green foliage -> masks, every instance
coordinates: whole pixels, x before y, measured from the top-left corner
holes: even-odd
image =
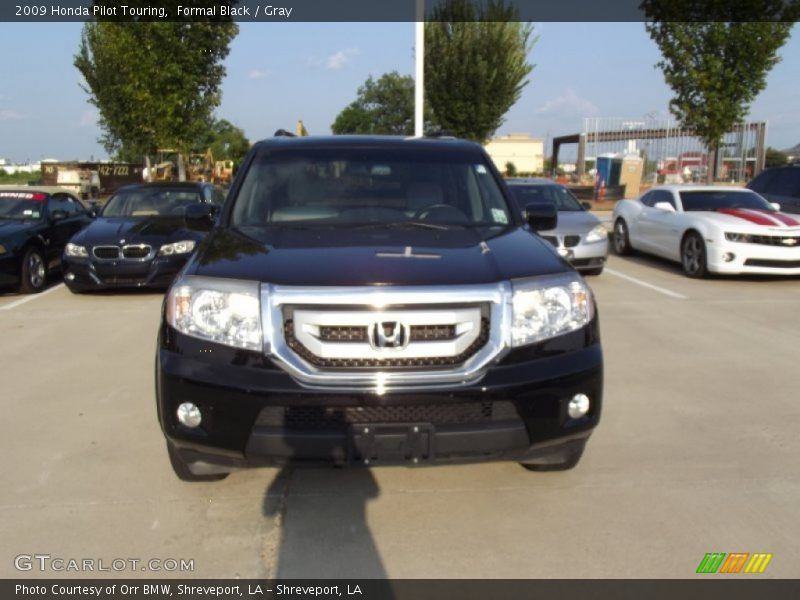
[[[331,127],[334,134],[363,134],[414,135],[414,97],[415,81],[410,75],[400,75],[396,70],[382,75],[377,81],[370,75],[363,85],[359,87],[356,100],[342,110]]]
[[[210,148],[215,160],[233,160],[235,165],[239,165],[250,147],[250,143],[244,134],[243,130],[224,119],[216,119],[213,123],[194,144],[193,151],[198,152],[204,152]]]
[[[527,56],[535,42],[532,25],[519,22],[517,9],[501,0],[491,0],[478,4],[470,0],[444,0],[431,13],[425,26],[425,92],[436,123],[451,134],[483,143],[491,137],[504,121],[504,115],[518,100],[533,66],[527,62]]]
[[[712,0],[702,3],[691,0],[646,0],[642,3],[648,22],[645,28],[661,50],[662,59],[657,65],[663,71],[666,83],[673,89],[674,96],[670,102],[670,110],[685,128],[692,128],[709,148],[716,149],[723,135],[744,119],[751,103],[766,86],[766,75],[781,58],[776,53],[788,38],[792,23],[777,21],[797,15],[797,3],[778,0]],[[747,20],[748,14],[753,22],[733,22],[734,19]]]
[[[517,175],[517,169],[514,163],[510,161],[508,161],[505,165],[505,175],[508,177],[516,177]]]
[[[229,44],[238,32],[238,26],[232,22],[148,22],[130,23],[99,21],[84,24],[78,53],[74,58],[74,64],[83,76],[90,102],[98,108],[103,134],[100,141],[108,152],[120,159],[137,160],[159,148],[174,148],[185,150],[210,126],[214,109],[219,105],[221,97],[220,85],[226,72],[222,62],[229,52]],[[195,2],[193,6],[212,5],[216,2]]]
[[[765,154],[765,167],[767,168],[784,166],[788,164],[788,154],[771,147],[768,147]]]
[[[5,169],[0,168],[0,184],[24,185],[32,182],[39,181],[41,177],[41,171],[8,173]]]

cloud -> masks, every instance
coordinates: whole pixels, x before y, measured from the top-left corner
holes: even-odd
[[[348,48],[336,52],[323,59],[313,56],[309,57],[308,62],[309,65],[315,67],[322,67],[329,70],[339,70],[345,67],[350,61],[352,57],[356,56],[359,52],[357,48]]]
[[[600,111],[597,106],[588,99],[580,97],[570,88],[566,88],[562,94],[554,98],[547,100],[541,107],[536,110],[536,114],[589,117],[598,115]]]
[[[27,117],[26,116],[13,110],[5,109],[0,109],[0,121],[4,121],[21,120]]]
[[[96,110],[92,109],[86,109],[81,115],[79,121],[79,127],[87,127],[96,125],[99,116]]]
[[[270,74],[270,70],[262,70],[256,68],[249,70],[248,77],[250,79],[260,79],[264,78]]]

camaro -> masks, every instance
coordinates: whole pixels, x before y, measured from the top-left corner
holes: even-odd
[[[780,212],[779,205],[771,204],[751,190],[720,186],[660,186],[650,190],[637,199],[618,201],[613,213],[613,245],[616,252],[623,255],[637,250],[680,262],[685,275],[700,279],[709,273],[732,274],[800,274],[800,219]]]

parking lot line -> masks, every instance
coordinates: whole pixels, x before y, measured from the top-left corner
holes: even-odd
[[[605,272],[626,280],[637,285],[650,289],[667,296],[676,299],[685,300],[689,298],[684,295],[656,285],[647,282],[607,267],[606,266]]]
[[[26,303],[37,298],[40,298],[64,286],[63,282],[56,285],[40,293],[36,294],[30,294],[23,297],[15,301],[3,306],[0,306],[0,310],[10,310]]]

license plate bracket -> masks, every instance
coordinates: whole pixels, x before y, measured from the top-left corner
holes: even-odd
[[[405,463],[418,464],[432,461],[435,456],[435,428],[429,423],[374,424],[352,424],[349,431],[349,459],[350,463],[375,464],[401,464]]]

